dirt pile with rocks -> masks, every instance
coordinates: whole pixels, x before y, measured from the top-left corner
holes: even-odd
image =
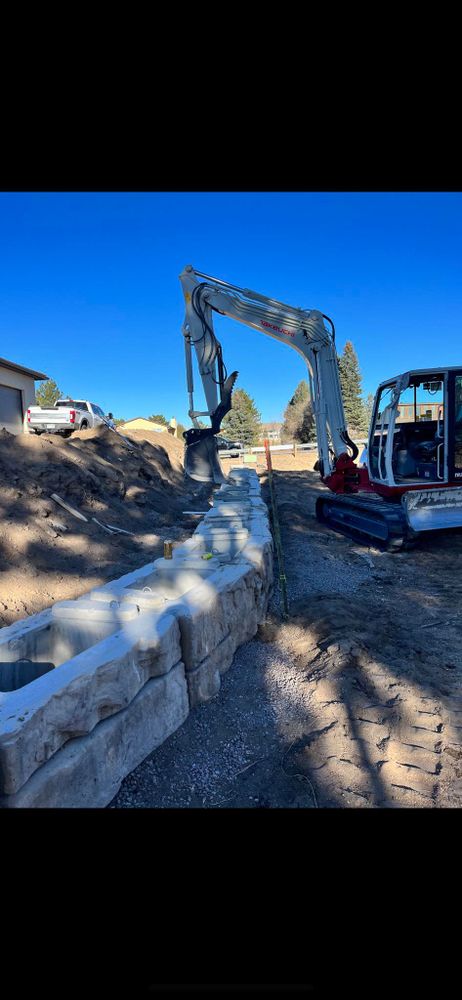
[[[198,519],[182,513],[185,509],[207,509],[210,489],[185,478],[182,461],[184,444],[166,433],[133,433],[121,435],[105,426],[75,433],[69,439],[58,435],[13,435],[0,430],[0,627],[40,610],[57,600],[75,597],[162,554],[164,538],[178,540],[190,535]],[[54,493],[80,511],[88,520],[79,520],[50,497]],[[110,534],[101,524],[121,528],[128,534]]]

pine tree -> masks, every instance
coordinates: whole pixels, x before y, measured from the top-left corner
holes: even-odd
[[[167,426],[168,422],[166,418],[161,414],[154,414],[150,416],[147,419],[158,424]]]
[[[355,432],[364,430],[365,417],[364,406],[362,398],[361,385],[362,380],[357,356],[353,344],[347,340],[343,354],[338,358],[340,380],[347,425],[350,431]]]
[[[221,431],[224,436],[232,440],[241,442],[245,447],[257,443],[261,434],[261,415],[257,409],[254,401],[244,389],[238,389],[233,392],[232,403],[232,408],[223,421]]]
[[[41,383],[35,394],[37,405],[44,407],[53,407],[58,399],[62,398],[61,392],[56,383],[53,379],[49,379]]]
[[[287,406],[284,412],[284,422],[281,431],[281,441],[298,441],[302,443],[306,443],[312,440],[315,435],[314,421],[313,412],[308,384],[306,380],[302,380],[297,386],[293,396]]]
[[[375,398],[373,394],[368,394],[366,398],[363,403],[364,415],[364,423],[363,428],[364,432],[368,432],[372,418],[374,399]]]

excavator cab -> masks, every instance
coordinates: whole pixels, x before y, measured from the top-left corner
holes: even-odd
[[[453,374],[446,370],[421,370],[407,373],[381,384],[377,392],[369,441],[369,474],[372,482],[384,487],[395,487],[447,482],[450,462],[449,445],[448,401],[453,382]]]
[[[453,483],[462,478],[462,369],[458,368],[422,370],[411,372],[381,384],[376,395],[368,447],[368,468],[371,482],[384,487],[412,487]]]
[[[367,462],[370,480],[378,493],[387,498],[401,497],[410,527],[415,531],[460,526],[462,517],[460,491],[462,476],[462,368],[439,368],[414,371],[382,383],[377,392],[370,432]]]

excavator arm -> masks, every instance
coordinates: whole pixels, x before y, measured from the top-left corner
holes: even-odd
[[[325,482],[347,469],[353,467],[358,451],[347,432],[340,384],[333,322],[320,311],[295,308],[251,290],[239,287],[205,274],[187,265],[180,276],[185,302],[185,317],[182,330],[185,341],[187,384],[189,397],[189,415],[194,426],[185,432],[186,448],[185,468],[187,473],[200,481],[224,482],[224,477],[219,464],[214,436],[220,432],[221,421],[232,406],[232,391],[238,372],[228,376],[222,355],[222,350],[213,328],[213,311],[225,315],[292,347],[305,359],[308,370],[318,446],[320,473]],[[207,407],[204,412],[194,409],[193,348],[196,355]],[[209,417],[211,426],[201,427],[198,420],[203,416]]]

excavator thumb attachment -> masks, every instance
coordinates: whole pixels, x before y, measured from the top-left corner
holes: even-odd
[[[218,456],[216,441],[212,428],[197,429],[192,428],[183,434],[186,444],[184,461],[185,473],[193,479],[202,482],[209,482],[217,484],[221,484],[227,481],[223,473]]]
[[[238,376],[238,372],[234,370],[227,378],[223,384],[221,390],[221,400],[211,418],[211,427],[214,434],[219,434],[222,421],[232,406],[232,394],[235,382]]]
[[[222,420],[231,408],[233,387],[238,375],[236,370],[223,382],[221,390],[221,400],[211,417],[211,426],[207,428],[192,428],[184,432],[183,436],[186,444],[184,461],[185,473],[192,478],[200,482],[209,482],[217,484],[221,484],[227,481],[220,464],[215,436],[220,430]]]

